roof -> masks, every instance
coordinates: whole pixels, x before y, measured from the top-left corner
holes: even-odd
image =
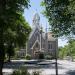
[[[57,39],[53,37],[53,33],[52,32],[48,32],[47,35],[48,42],[49,41],[55,41]]]
[[[32,37],[36,30],[38,28],[39,31],[39,28],[36,26],[36,28],[35,26],[30,34],[29,39]]]

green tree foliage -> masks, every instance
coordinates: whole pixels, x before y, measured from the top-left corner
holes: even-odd
[[[10,62],[11,57],[15,55],[15,53],[14,48],[12,44],[8,45],[8,47],[6,51],[8,58],[8,62]]]
[[[16,70],[10,75],[40,75],[40,72],[38,71],[33,71],[32,74],[29,73],[27,69],[23,68],[22,69]]]
[[[31,55],[27,54],[25,57],[26,60],[30,60],[31,59]]]
[[[13,46],[11,45],[14,44],[14,47],[19,46],[21,47],[22,45],[23,47],[28,37],[29,32],[30,34],[31,29],[28,24],[25,20],[22,14],[23,14],[24,10],[24,9],[29,7],[29,0],[0,0],[0,75],[2,75],[2,70],[5,56],[6,50],[5,52],[6,46],[6,44],[9,48],[10,46],[9,45]]]
[[[61,59],[65,58],[68,54],[69,50],[68,52],[68,46],[63,46],[65,47],[59,47],[58,52],[58,57]]]
[[[70,56],[72,59],[75,58],[75,40],[74,39],[70,39],[68,43],[69,44],[63,47],[59,47],[59,51],[58,49],[59,53],[59,58],[63,58],[67,56]]]
[[[39,71],[35,71],[31,74],[36,75],[40,75],[40,72]]]
[[[71,56],[75,56],[75,39],[70,39],[68,42],[69,49],[70,55]]]
[[[59,35],[60,36],[72,34],[75,35],[75,0],[45,0],[41,3],[42,7],[43,5],[45,9],[44,14],[48,19],[49,23],[50,24],[52,28],[51,29],[54,33]]]

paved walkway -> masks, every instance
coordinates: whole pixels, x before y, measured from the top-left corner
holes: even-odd
[[[58,74],[61,75],[75,75],[75,62],[68,61],[64,60],[58,60]],[[39,68],[41,67],[37,68],[36,68],[28,69],[28,70],[32,75],[32,72],[37,71],[41,72],[40,73],[40,75],[55,75],[55,64],[52,64],[48,65],[44,65],[44,67]],[[8,75],[12,73],[13,70],[11,69],[3,69],[3,71],[5,74],[3,75]],[[41,62],[44,64],[46,62]],[[54,62],[54,61],[55,60],[51,61]],[[37,67],[37,65],[35,66]],[[48,62],[49,64],[49,61]],[[41,64],[41,63],[40,62],[40,64]],[[48,68],[48,66],[49,66],[49,67]]]
[[[61,61],[63,60],[58,60],[58,74],[61,75],[75,75],[75,62],[67,61],[65,60]],[[31,70],[30,68],[29,72],[31,73],[35,71],[40,71],[40,74],[43,75],[55,75],[56,73],[55,72],[55,68],[50,68],[46,69],[48,68],[44,69],[45,68],[41,69],[37,69],[33,70],[35,69]]]

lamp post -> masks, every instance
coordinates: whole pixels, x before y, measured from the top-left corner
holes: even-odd
[[[55,71],[56,75],[58,75],[58,62],[57,64],[58,56],[58,51],[57,53],[58,47],[58,35],[57,34],[53,34],[55,35],[51,35],[55,38],[55,47],[56,45],[55,50]]]
[[[57,52],[58,47],[57,49],[58,43],[58,39],[56,37],[56,45],[55,56],[55,65],[56,75],[58,75],[58,68],[57,57],[58,59]]]
[[[52,35],[55,37],[56,48],[55,49],[55,69],[56,75],[58,75],[58,66],[57,59],[58,61],[57,57],[58,59],[58,53],[57,55],[58,51],[57,53],[58,47],[58,35],[56,34]]]

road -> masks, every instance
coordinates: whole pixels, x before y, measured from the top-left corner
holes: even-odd
[[[40,75],[55,75],[55,61],[53,60],[48,61],[50,60],[46,61],[48,60],[41,62],[36,62],[38,63],[35,62],[34,64],[30,63],[31,61],[29,63],[27,62],[26,64],[24,60],[24,62],[22,61],[17,62],[17,61],[14,62],[10,64],[7,64],[5,65],[3,70],[4,74],[5,75],[9,75],[14,71],[12,70],[17,69],[21,67],[21,66],[26,67],[27,67],[28,71],[32,74],[32,72],[37,71],[41,72],[40,73]],[[75,62],[73,62],[65,60],[58,60],[58,74],[61,75],[75,75]],[[27,65],[27,63],[28,63],[28,64]]]

